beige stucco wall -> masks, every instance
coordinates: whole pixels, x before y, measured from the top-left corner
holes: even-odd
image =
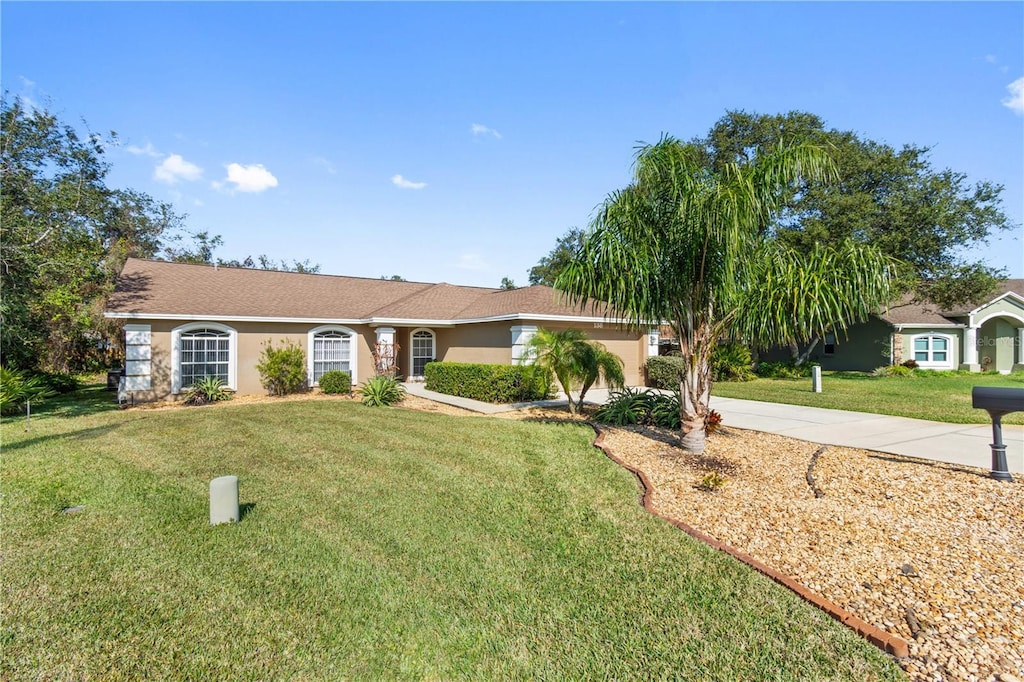
[[[231,322],[222,324],[235,330],[237,334],[237,343],[235,375],[235,388],[240,395],[259,394],[265,393],[256,366],[266,343],[271,342],[276,348],[291,341],[301,347],[309,359],[308,334],[311,330],[322,325],[300,323]],[[168,399],[172,397],[172,332],[180,327],[197,324],[204,324],[186,321],[146,320],[132,320],[136,324],[149,324],[151,329],[151,343],[152,391],[137,392],[134,398],[140,401]],[[341,325],[356,332],[355,358],[356,370],[354,379],[361,382],[373,374],[372,352],[367,339],[375,342],[375,332],[366,325]]]
[[[620,330],[614,324],[598,328],[592,323],[567,324],[533,320],[519,320],[461,325],[450,327],[418,327],[396,328],[396,335],[400,345],[399,374],[406,375],[412,366],[411,341],[412,333],[419,329],[427,329],[435,334],[435,358],[440,361],[470,363],[509,364],[512,360],[512,326],[535,326],[557,331],[572,327],[582,329],[591,340],[599,341],[623,360],[627,384],[638,385],[643,383],[642,369],[646,359],[646,334]]]
[[[459,362],[507,364],[511,362],[512,326],[531,325],[556,330],[567,329],[569,325],[526,320],[511,322],[496,322],[444,327],[426,328],[435,333],[436,360]],[[234,387],[240,395],[265,393],[256,366],[266,343],[270,342],[277,346],[290,342],[297,344],[309,358],[308,333],[321,324],[301,323],[234,322],[222,324],[235,330],[237,343]],[[151,333],[151,372],[152,390],[134,392],[133,399],[137,401],[172,399],[172,334],[174,330],[185,326],[206,324],[179,320],[132,320],[133,324],[149,324]],[[592,340],[599,341],[624,361],[627,384],[638,385],[643,382],[642,368],[646,358],[646,336],[640,333],[620,330],[612,326],[596,328],[591,322],[574,326],[583,329]],[[356,366],[355,381],[362,382],[374,374],[371,345],[376,343],[376,330],[366,325],[341,325],[356,332],[355,357]],[[411,368],[412,332],[425,327],[395,327],[396,339],[400,346],[398,356],[398,375],[407,375]]]

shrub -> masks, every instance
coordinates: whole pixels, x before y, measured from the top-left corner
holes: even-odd
[[[818,363],[807,363],[800,365],[796,365],[791,362],[761,362],[756,371],[757,376],[765,378],[805,378],[810,377],[812,373],[812,368]]]
[[[752,367],[752,358],[750,350],[743,343],[732,342],[717,345],[712,354],[712,374],[715,381],[732,382],[739,382],[750,381],[756,377]]]
[[[271,342],[267,342],[261,355],[260,361],[256,366],[261,378],[261,383],[271,395],[280,396],[304,390],[307,386],[306,363],[304,351],[297,345],[291,342],[280,348],[274,348]]]
[[[705,419],[705,431],[706,435],[710,435],[718,431],[722,422],[722,416],[715,410],[710,410]]]
[[[322,392],[326,394],[346,394],[351,392],[351,378],[350,373],[337,370],[333,370],[324,373],[319,380],[319,386]]]
[[[648,425],[674,429],[678,429],[681,425],[680,410],[680,401],[678,392],[668,395],[649,389],[644,390],[628,388],[612,392],[608,401],[595,412],[594,419],[601,423],[620,426],[633,424]]]
[[[426,363],[424,373],[426,389],[436,392],[498,404],[525,402],[547,399],[552,395],[553,379],[549,370],[533,365],[509,365],[442,362]]]
[[[599,422],[618,426],[649,423],[654,391],[626,388],[611,393],[608,401],[595,412],[594,419]]]
[[[47,385],[42,376],[28,376],[25,372],[5,368],[0,365],[0,413],[5,415],[15,413],[24,405],[29,402],[41,402],[57,393]]]
[[[405,389],[394,377],[386,375],[376,375],[362,385],[358,390],[364,404],[370,406],[389,406],[402,400],[405,396]]]
[[[671,429],[679,429],[681,425],[680,406],[678,387],[675,391],[672,395],[659,394],[655,394],[650,411],[650,420],[653,425]]]
[[[77,390],[81,387],[81,383],[77,378],[70,374],[62,373],[43,373],[38,375],[43,384],[57,394],[65,394]]]
[[[648,386],[655,388],[674,390],[678,390],[682,373],[685,366],[685,360],[677,356],[658,356],[649,358],[646,364]]]
[[[219,377],[207,376],[202,379],[197,381],[187,390],[183,401],[185,405],[194,406],[202,405],[207,403],[230,400],[232,397],[230,390],[225,386]]]
[[[891,365],[876,368],[872,373],[873,376],[878,377],[915,377],[915,370],[903,365]]]

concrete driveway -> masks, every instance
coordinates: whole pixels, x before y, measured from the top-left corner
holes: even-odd
[[[875,414],[717,397],[713,396],[710,405],[722,415],[725,426],[768,432],[821,444],[851,447],[986,469],[991,469],[991,454],[992,430],[990,425],[953,424]],[[410,393],[485,414],[491,414],[518,408],[524,405],[493,405],[424,390],[422,383],[405,385]],[[1019,475],[1024,473],[1024,426],[1004,425],[1002,429],[1009,471]],[[587,393],[587,403],[603,404],[608,398],[607,389],[593,389]],[[555,406],[567,404],[564,398],[536,403]]]

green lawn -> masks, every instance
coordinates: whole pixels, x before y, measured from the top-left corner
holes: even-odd
[[[875,377],[869,374],[852,372],[823,372],[822,393],[812,393],[810,378],[792,379],[758,379],[745,383],[717,382],[713,388],[713,395],[724,397],[820,407],[899,416],[954,423],[990,423],[988,412],[971,408],[972,386],[998,386],[1024,389],[1024,375],[975,374],[969,375],[894,377]],[[1014,413],[1003,418],[1004,424],[1024,424],[1024,413]]]
[[[327,401],[75,413],[67,400],[56,402],[25,431],[22,419],[2,424],[3,606],[0,679],[339,679],[566,678],[770,680],[902,679],[895,663],[824,614],[740,563],[707,548],[639,508],[634,478],[591,446],[593,432],[585,426],[456,417]],[[225,473],[238,475],[244,517],[238,525],[208,526],[208,481]],[[61,511],[82,504],[79,514]]]

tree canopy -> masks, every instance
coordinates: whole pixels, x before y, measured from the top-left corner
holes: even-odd
[[[668,137],[638,150],[632,184],[608,196],[585,236],[580,249],[555,282],[575,304],[585,305],[590,298],[608,302],[629,326],[642,327],[668,320],[679,340],[684,367],[680,376],[682,447],[695,453],[703,450],[711,387],[711,353],[720,339],[729,337],[764,343],[783,343],[798,337],[862,320],[890,300],[890,260],[873,247],[846,241],[837,246],[818,245],[809,257],[771,237],[763,227],[772,223],[789,189],[807,178],[822,182],[835,176],[834,167],[822,149],[808,145],[772,145],[753,150],[747,160],[711,166],[704,148]]]
[[[3,97],[0,114],[0,287],[2,291],[0,349],[5,364],[13,368],[65,371],[85,365],[103,327],[101,301],[106,297],[127,256],[153,257],[159,249],[164,234],[180,227],[181,219],[167,206],[138,191],[108,189],[104,181],[110,166],[104,159],[105,140],[97,134],[82,135],[47,111],[26,108]]]
[[[79,371],[110,360],[101,349],[120,346],[120,323],[102,318],[105,304],[127,257],[158,258],[197,263],[214,263],[214,250],[223,243],[221,237],[205,231],[191,233],[185,226],[186,216],[175,213],[173,207],[137,190],[108,188],[106,178],[111,166],[104,155],[108,145],[116,141],[116,135],[81,134],[46,110],[27,107],[5,95],[0,100],[0,356],[7,367],[20,370]],[[320,268],[307,262],[279,263],[261,255],[260,260],[219,264],[314,272]]]
[[[582,244],[584,234],[584,230],[574,227],[567,231],[563,236],[559,238],[555,246],[549,254],[541,259],[529,272],[529,285],[539,285],[554,286],[557,277],[574,256]]]
[[[731,164],[748,164],[760,150],[781,144],[811,143],[827,150],[836,167],[839,177],[827,183],[806,177],[782,191],[778,210],[765,218],[760,230],[783,244],[810,253],[817,244],[837,246],[847,240],[872,245],[899,262],[893,295],[912,291],[918,299],[931,300],[948,309],[989,295],[1006,273],[967,257],[968,250],[985,242],[995,232],[1013,227],[1002,209],[1002,186],[986,181],[970,183],[965,174],[949,169],[937,169],[930,163],[930,148],[909,143],[898,148],[862,137],[853,132],[829,128],[819,116],[799,110],[770,116],[730,110],[704,136],[690,140],[706,167],[718,173]],[[574,228],[558,239],[555,248],[530,270],[530,283],[552,284],[582,242],[584,231]]]
[[[717,171],[732,163],[747,163],[756,151],[776,144],[812,143],[827,149],[838,170],[838,180],[827,184],[806,177],[783,193],[779,212],[761,228],[784,244],[809,253],[817,244],[836,245],[848,240],[873,245],[899,262],[897,291],[914,291],[918,298],[931,300],[947,308],[988,295],[1006,273],[966,257],[969,248],[984,243],[993,232],[1012,227],[1001,206],[1002,186],[985,181],[970,183],[964,173],[934,167],[929,158],[930,148],[906,143],[900,149],[860,137],[853,132],[828,128],[819,117],[802,111],[767,116],[731,110],[713,126],[706,136],[692,141],[704,152],[707,165]]]

